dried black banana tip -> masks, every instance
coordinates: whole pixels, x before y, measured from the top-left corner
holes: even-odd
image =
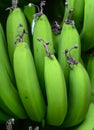
[[[62,29],[60,25],[59,25],[57,21],[54,21],[52,25],[52,32],[56,34],[60,34],[61,33],[61,29]]]
[[[72,67],[72,65],[77,64],[79,63],[71,56],[71,52],[73,49],[77,49],[79,47],[76,45],[74,46],[69,50],[67,48],[64,52],[65,56],[66,56],[67,62],[70,67]]]
[[[11,125],[14,125],[14,120],[15,122],[14,118],[9,119],[6,123],[6,130],[13,130],[13,126]]]

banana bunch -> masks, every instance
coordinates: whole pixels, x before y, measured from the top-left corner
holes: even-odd
[[[24,1],[20,7],[20,1],[16,0],[12,0],[10,3],[12,2],[11,7],[7,7],[6,12],[6,20],[3,21],[2,17],[0,15],[0,81],[0,121],[4,122],[12,118],[17,119],[29,119],[33,122],[37,122],[40,126],[40,124],[45,128],[46,125],[52,127],[65,129],[82,130],[87,129],[89,130],[94,128],[93,122],[94,108],[94,55],[94,43],[93,39],[94,29],[94,24],[92,15],[94,11],[94,2],[86,0],[59,0],[59,2],[56,0],[52,9],[49,1],[41,1],[39,4],[39,0],[35,1],[32,3],[27,3],[30,1]],[[49,14],[49,5],[52,10]],[[34,3],[38,2],[37,4]],[[78,4],[80,7],[79,9]],[[58,6],[58,8],[55,7]]]

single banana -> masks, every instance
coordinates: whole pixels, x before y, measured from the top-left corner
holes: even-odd
[[[70,65],[72,65],[70,69],[69,78],[68,95],[68,109],[67,114],[63,123],[63,127],[72,127],[77,125],[83,121],[84,120],[88,110],[91,98],[91,85],[88,73],[87,72],[83,65],[79,62],[75,62],[75,60],[73,60],[73,64]]]
[[[28,21],[29,25],[31,25],[33,18],[34,13],[35,15],[36,10],[34,6],[30,7],[29,5],[25,5],[23,8],[23,11]]]
[[[1,73],[0,80],[0,107],[7,113],[12,116],[16,118],[23,119],[27,118],[28,117],[23,106],[17,90],[14,86],[9,76],[5,67],[1,61],[0,64],[0,75]]]
[[[66,82],[68,82],[69,68],[67,62],[67,60],[65,54],[65,50],[70,50],[75,47],[77,46],[77,49],[72,50],[71,53],[71,57],[74,57],[78,62],[81,56],[81,43],[79,34],[74,24],[74,21],[73,21],[69,19],[67,19],[64,23],[62,28],[61,33],[59,37],[59,42],[58,47],[57,58],[61,66],[63,71],[64,71],[64,75],[65,75]],[[71,12],[70,10],[69,14]]]
[[[50,43],[49,48],[49,49],[52,54],[54,53],[53,38],[52,33],[51,26],[47,17],[45,14],[39,12],[38,14],[35,14],[37,18],[36,18],[34,27],[33,32],[33,44],[34,60],[35,64],[39,80],[42,91],[45,96],[45,89],[44,85],[45,87],[44,80],[44,58],[46,54],[45,50],[42,43],[45,41]],[[39,16],[36,15],[40,14],[39,15]]]
[[[87,71],[89,75],[91,83],[91,87],[92,91],[91,89],[92,96],[91,97],[91,101],[94,101],[94,55],[90,55],[88,58],[87,67]]]
[[[45,101],[44,100],[39,83],[34,62],[32,54],[30,49],[27,43],[25,42],[20,42],[16,44],[16,47],[14,53],[14,72],[16,80],[17,86],[19,93],[21,99],[25,109],[27,113],[31,120],[32,119],[34,121],[40,122],[44,120],[46,109]]]
[[[80,35],[81,39],[81,47],[82,51],[86,51],[94,47],[94,38],[93,34],[94,30],[94,22],[91,21],[94,21],[93,17],[92,17],[94,13],[94,1],[86,0],[85,1],[84,12],[84,16],[83,27]]]
[[[15,80],[14,75],[10,62],[7,49],[7,45],[5,36],[2,24],[0,22],[0,60],[5,67],[10,78],[13,83],[14,84],[15,84]]]
[[[75,21],[75,25],[79,33],[79,35],[82,30],[84,17],[84,10],[85,0],[75,0],[74,3],[74,10],[72,15],[72,19]]]
[[[87,112],[85,120],[80,124],[77,126],[71,129],[72,130],[94,130],[94,102],[91,102],[89,106],[88,112]]]
[[[13,66],[13,57],[15,46],[16,39],[19,34],[20,36],[20,32],[21,33],[23,29],[28,30],[27,23],[25,16],[21,9],[22,8],[17,7],[17,5],[15,5],[15,0],[13,4],[12,2],[12,7],[8,9],[10,9],[10,10],[6,23],[6,35],[7,37],[8,51],[11,63]],[[24,41],[25,41],[29,44],[30,44],[29,35],[25,35],[24,37]],[[22,27],[19,27],[20,26]]]
[[[44,71],[44,75],[46,91],[47,99],[47,105],[46,120],[49,125],[56,126],[60,126],[63,122],[65,118],[67,111],[67,96],[66,85],[64,75],[60,65],[58,61],[54,55],[51,55],[46,49],[47,56],[45,56]],[[59,97],[56,97],[57,96]]]

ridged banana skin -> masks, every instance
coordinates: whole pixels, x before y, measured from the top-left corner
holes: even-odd
[[[31,120],[32,119],[34,121],[41,122],[44,118],[46,110],[46,106],[45,103],[41,90],[38,79],[35,66],[32,54],[28,45],[26,44],[28,43],[23,42],[22,43],[18,43],[16,46],[14,54],[14,72],[16,80],[17,86],[19,93],[20,96],[24,106],[27,113]]]
[[[23,106],[20,98],[18,92],[11,81],[9,76],[4,65],[1,63],[0,64],[0,75],[1,73],[0,80],[0,107],[7,113],[12,116],[16,118],[25,119],[28,117]]]
[[[87,67],[87,71],[89,75],[91,83],[91,90],[92,96],[91,97],[91,101],[94,101],[94,56],[93,55],[88,57]]]
[[[94,29],[94,22],[91,21],[94,21],[94,17],[92,17],[94,13],[94,1],[89,0],[85,0],[84,14],[84,18],[83,27],[81,34],[80,33],[81,38],[81,42],[82,48],[81,46],[82,51],[86,51],[94,47],[94,35],[93,37]]]
[[[87,112],[85,120],[79,125],[76,127],[70,130],[94,130],[94,102],[91,102],[89,106],[88,112]]]
[[[48,48],[51,54],[54,54],[54,50],[53,39],[52,33],[51,26],[46,15],[44,14],[42,14],[42,15],[38,17],[35,23],[33,37],[33,42],[34,60],[38,76],[40,84],[42,91],[44,94],[45,95],[44,79],[44,58],[46,54],[45,47],[44,49],[43,42],[38,41],[37,39],[40,38],[47,42],[49,42]]]
[[[63,123],[63,126],[66,127],[70,127],[75,126],[82,122],[85,118],[86,114],[88,110],[91,98],[91,86],[89,76],[86,70],[80,62],[78,64],[73,66],[73,67],[70,71],[69,78],[68,99],[68,109],[66,117]]]
[[[50,57],[45,56],[45,65],[44,69],[45,85],[46,89],[47,101],[47,109],[46,120],[49,125],[56,126],[60,126],[63,122],[66,115],[67,109],[67,95],[66,86],[65,79],[63,73],[63,72],[59,63],[54,55],[52,55],[52,59],[48,58]]]
[[[71,57],[75,58],[78,62],[79,61],[81,56],[81,44],[80,37],[76,28],[76,27],[73,28],[71,24],[68,24],[64,23],[63,26],[61,33],[59,37],[60,39],[60,43],[59,41],[58,47],[57,58],[61,66],[64,73],[64,77],[65,75],[66,82],[68,82],[69,68],[67,61],[66,56],[64,53],[64,52],[66,49],[70,50],[72,48],[76,45],[79,47],[77,49],[73,49],[71,52]]]
[[[84,16],[84,10],[85,0],[75,0],[74,3],[74,10],[72,14],[72,18],[75,22],[75,25],[79,33],[79,35],[82,30],[83,24],[83,22],[84,18],[83,20]]]
[[[7,49],[7,45],[5,36],[4,32],[3,27],[0,22],[0,60],[6,68],[8,74],[10,78],[13,83],[14,84],[15,84],[15,80],[12,68],[10,62]]]
[[[15,42],[17,39],[18,32],[20,34],[21,34],[23,30],[24,29],[28,31],[27,22],[25,17],[24,14],[20,8],[16,8],[11,11],[9,13],[6,23],[6,35],[7,37],[8,51],[11,63],[13,66],[13,57],[15,46]],[[26,33],[23,38],[23,40],[29,44],[30,44],[29,37],[28,33],[27,35]],[[21,24],[24,26],[18,29],[19,24]]]

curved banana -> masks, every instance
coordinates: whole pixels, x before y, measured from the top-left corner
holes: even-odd
[[[63,72],[59,63],[54,55],[51,55],[51,57],[47,56],[45,56],[44,72],[45,82],[46,91],[47,99],[47,107],[46,120],[49,125],[56,126],[60,126],[63,122],[65,118],[67,110],[67,95],[65,79],[63,73]]]
[[[4,111],[5,109],[5,112],[12,116],[16,118],[18,118],[22,119],[27,118],[27,115],[21,101],[17,90],[14,86],[9,76],[5,67],[1,61],[0,63],[0,75],[1,73],[0,80],[0,106]]]
[[[20,32],[21,33],[23,29],[28,30],[27,23],[26,19],[23,12],[22,12],[21,8],[17,7],[13,7],[15,8],[11,7],[14,8],[10,10],[6,23],[6,32],[8,47],[8,51],[11,63],[13,66],[13,57],[15,46],[16,39],[19,34],[20,36]],[[25,41],[29,44],[30,44],[29,37],[29,35],[25,35],[24,37],[24,41]],[[20,26],[22,27],[19,27]]]
[[[35,22],[34,30],[33,35],[33,43],[34,59],[36,68],[40,84],[43,94],[45,95],[45,89],[44,85],[45,87],[44,80],[44,58],[46,54],[45,50],[43,46],[43,42],[45,41],[50,43],[48,48],[49,48],[50,51],[53,55],[54,53],[53,38],[52,33],[51,26],[46,15],[42,13],[39,17],[38,15],[37,18]]]
[[[91,21],[94,21],[94,18],[92,17],[94,13],[94,1],[86,0],[85,0],[84,15],[83,29],[82,30],[80,35],[81,39],[81,47],[82,51],[86,51],[94,47],[94,38],[93,34],[94,30],[94,22]]]
[[[41,89],[39,85],[38,79],[35,66],[32,54],[28,45],[26,42],[19,42],[16,46],[14,53],[14,72],[16,80],[17,86],[19,93],[21,99],[26,111],[27,112],[29,117],[34,121],[41,122],[43,120],[44,120],[45,113],[46,111],[46,107],[44,99],[42,94]]]
[[[91,101],[94,101],[94,55],[90,55],[88,58],[87,67],[87,71],[89,75],[91,83],[91,90],[92,96],[91,97]]]
[[[70,68],[69,78],[68,95],[68,109],[67,114],[63,123],[63,126],[66,127],[70,127],[75,126],[82,122],[84,120],[88,110],[91,98],[91,86],[89,76],[86,70],[83,65],[79,62],[76,62],[78,63],[72,65],[72,68]]]
[[[67,19],[64,23],[62,28],[61,33],[59,37],[60,38],[59,41],[58,47],[57,58],[61,66],[63,71],[64,71],[64,75],[65,75],[66,82],[68,82],[69,68],[67,62],[67,60],[65,54],[65,50],[71,50],[71,49],[75,47],[73,46],[77,46],[77,49],[72,50],[71,53],[71,57],[74,57],[78,62],[81,56],[81,43],[79,34],[74,24],[74,21],[72,21],[69,19]]]
[[[5,67],[10,78],[13,83],[14,84],[15,84],[15,80],[12,68],[10,62],[7,49],[7,45],[5,36],[3,28],[1,22],[0,25],[0,60]]]
[[[85,119],[81,124],[71,130],[94,130],[94,102],[91,102],[89,106],[88,112],[87,113]]]

